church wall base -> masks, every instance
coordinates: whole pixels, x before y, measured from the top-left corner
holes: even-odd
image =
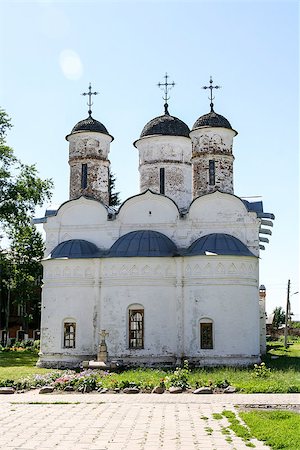
[[[109,357],[108,366],[112,363],[117,365],[119,369],[127,367],[139,367],[152,368],[165,367],[174,368],[183,364],[184,360],[188,361],[191,368],[194,367],[205,367],[228,366],[249,366],[261,362],[260,355],[250,355],[252,356],[242,355],[193,357],[186,356],[178,357],[175,355],[164,357],[165,356],[135,357],[128,356],[122,357]],[[95,355],[71,355],[54,354],[50,355],[40,355],[39,359],[36,365],[43,368],[66,369],[74,369],[82,367],[82,362],[96,360]]]
[[[36,364],[37,367],[45,368],[66,369],[75,369],[81,367],[83,361],[96,360],[96,356],[91,354],[87,355],[88,354],[80,355],[73,355],[53,354],[49,355],[39,354],[39,358]]]

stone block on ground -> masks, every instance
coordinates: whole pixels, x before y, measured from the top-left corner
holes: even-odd
[[[198,388],[194,391],[192,392],[195,394],[212,394],[213,392],[212,388],[210,387],[201,387],[199,388]]]
[[[13,394],[15,393],[15,389],[12,387],[0,387],[0,394]]]
[[[233,386],[228,386],[228,387],[224,389],[224,393],[228,394],[230,393],[234,393],[238,390]]]
[[[41,389],[40,387],[39,394],[43,394],[52,393],[54,391],[54,387],[50,386],[43,386]]]
[[[166,388],[159,386],[157,386],[153,388],[152,393],[159,394],[160,394],[164,393],[165,389]]]
[[[136,387],[127,387],[129,388],[125,388],[123,391],[123,393],[130,394],[136,394],[140,392],[140,390]]]
[[[183,389],[180,387],[171,386],[169,389],[169,392],[173,394],[175,394],[182,393]]]

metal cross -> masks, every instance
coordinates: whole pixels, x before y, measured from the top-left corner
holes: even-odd
[[[97,95],[100,93],[98,92],[91,92],[91,83],[89,83],[89,92],[80,94],[84,96],[88,95],[89,96],[89,100],[87,104],[89,107],[88,113],[91,118],[91,116],[92,112],[91,107],[93,104],[93,102],[91,100],[92,95]]]
[[[164,96],[163,98],[165,102],[164,106],[165,110],[165,114],[169,114],[168,109],[168,105],[167,101],[169,100],[168,94],[171,88],[175,86],[174,80],[172,83],[168,83],[168,79],[169,77],[167,73],[166,73],[164,77],[166,82],[162,83],[159,82],[157,85],[160,89],[164,90]]]
[[[210,86],[203,86],[202,89],[210,89],[210,97],[207,98],[209,98],[211,103],[210,102],[211,112],[213,112],[213,102],[214,98],[212,93],[213,89],[219,89],[222,87],[217,85],[215,86],[212,85],[213,83],[212,77],[210,75]]]

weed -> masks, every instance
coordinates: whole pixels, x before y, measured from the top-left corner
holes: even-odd
[[[222,414],[218,413],[214,413],[213,412],[212,417],[217,420],[221,420],[223,418]]]
[[[213,429],[210,427],[205,427],[205,430],[209,436],[210,435],[213,433]]]
[[[255,376],[259,378],[266,378],[270,376],[271,370],[270,368],[267,368],[265,363],[263,362],[260,364],[254,364],[254,370],[253,368],[254,374]]]

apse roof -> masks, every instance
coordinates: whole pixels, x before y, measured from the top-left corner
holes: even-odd
[[[107,255],[109,257],[136,257],[140,256],[149,257],[153,257],[174,256],[178,254],[177,248],[173,241],[160,232],[148,230],[140,230],[128,233],[118,239],[112,246]]]
[[[221,233],[215,233],[207,235],[201,237],[191,244],[186,254],[187,256],[204,255],[208,253],[211,253],[219,255],[252,256],[254,256],[252,252],[249,250],[245,244],[235,237],[227,234]]]
[[[190,130],[188,126],[181,120],[175,117],[168,114],[164,114],[164,115],[156,117],[148,122],[144,127],[142,131],[140,136],[141,138],[146,136],[157,135],[180,136],[189,137]]]
[[[55,247],[50,254],[49,257],[53,259],[58,258],[90,258],[97,257],[101,256],[100,252],[96,245],[88,241],[80,239],[73,239],[62,242]]]

